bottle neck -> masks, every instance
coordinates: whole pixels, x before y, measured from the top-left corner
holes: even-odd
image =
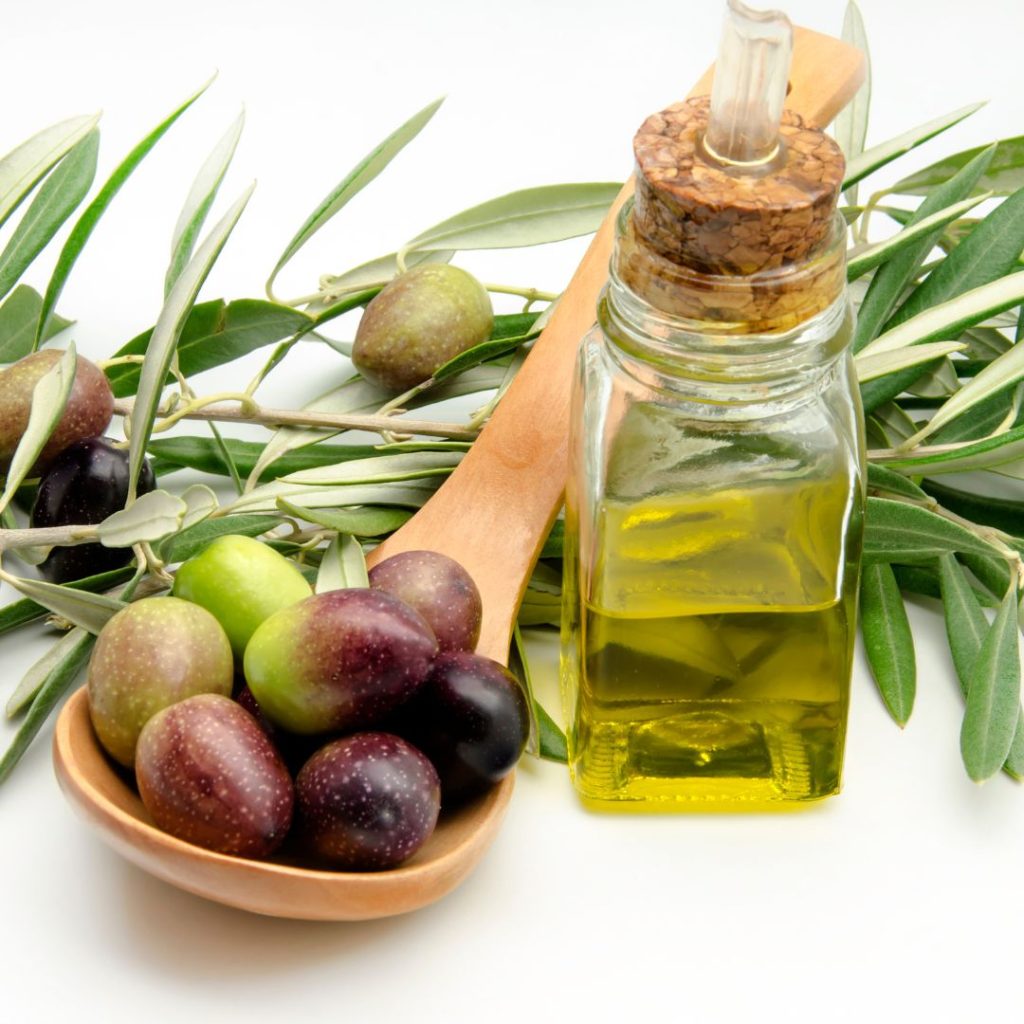
[[[760,402],[807,388],[829,369],[850,344],[852,332],[845,286],[845,229],[839,217],[830,238],[809,260],[744,276],[710,275],[670,261],[647,246],[634,230],[631,203],[620,214],[608,285],[599,308],[599,320],[614,357],[630,374],[656,386],[685,391],[699,401]]]

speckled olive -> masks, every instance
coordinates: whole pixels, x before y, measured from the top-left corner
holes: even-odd
[[[188,698],[155,714],[146,724],[139,737],[135,765],[140,797],[158,827],[178,838],[221,853],[257,858],[268,856],[281,844],[290,826],[295,796],[292,781],[283,761],[252,716],[232,700],[219,695],[205,694]]]
[[[272,548],[254,538],[227,534],[215,540],[201,553],[183,564],[176,575],[173,590],[174,595],[203,606],[219,621],[227,634],[236,657],[241,659],[248,641],[258,626],[276,611],[311,595],[312,589],[296,566]]]
[[[318,594],[276,612],[255,631],[244,653],[245,678],[260,707],[272,721],[288,730],[303,734],[347,731],[372,725],[414,694],[429,671],[438,645],[423,616],[391,595],[369,589],[344,589]]]
[[[493,329],[493,311],[486,288],[470,274],[459,268],[441,263],[419,265],[402,274],[386,286],[367,306],[356,333],[352,355],[354,366],[369,380],[391,390],[403,391],[425,381],[443,364],[465,350],[488,339]]]
[[[422,550],[402,552],[379,563],[368,573],[371,587],[389,593],[415,608],[428,622],[437,638],[440,651],[473,651],[479,638],[482,614],[481,597],[472,577],[458,562],[439,552]]]
[[[152,597],[131,604],[113,616],[99,634],[88,669],[88,689],[91,720],[101,744],[114,759],[127,767],[133,764],[138,736],[148,720],[161,709],[196,694],[212,693],[230,697],[233,686],[233,660],[230,645],[217,620],[201,607],[173,597]]]
[[[72,444],[57,456],[41,479],[31,516],[31,526],[38,527],[98,523],[124,507],[127,498],[129,474],[128,451],[117,447],[107,438],[92,438]],[[87,544],[70,547],[56,547],[39,567],[41,575],[53,582],[62,583],[120,567],[128,563],[133,555],[130,549],[106,548],[99,544]],[[144,460],[137,488],[138,495],[155,489],[156,481],[148,460]]]
[[[113,414],[113,395],[106,377],[96,365],[78,355],[75,378],[65,410],[33,467],[33,473],[42,472],[64,448],[77,441],[101,435],[109,425]],[[35,385],[60,359],[63,353],[55,349],[44,349],[24,357],[0,372],[0,472],[6,470],[27,424]]]
[[[445,806],[456,803],[482,791],[508,774],[521,756],[529,734],[529,716],[525,695],[519,682],[505,667],[488,658],[470,653],[459,652],[439,655],[430,675],[415,697],[388,726],[414,743],[432,760],[439,774]]]
[[[420,751],[397,736],[380,732],[365,732],[334,741],[313,755],[300,771],[296,780],[298,818],[303,841],[316,856],[347,870],[380,870],[395,867],[413,855],[427,840],[436,826],[440,804],[438,775],[428,759]]]

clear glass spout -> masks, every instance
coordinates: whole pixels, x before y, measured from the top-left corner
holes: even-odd
[[[792,48],[792,24],[782,11],[754,11],[739,0],[729,0],[712,87],[710,118],[704,141],[705,150],[717,161],[729,165],[754,166],[770,163],[779,151],[779,126],[786,95]]]

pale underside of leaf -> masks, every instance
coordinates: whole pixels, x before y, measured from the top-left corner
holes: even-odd
[[[855,364],[858,380],[862,383],[879,378],[906,368],[935,360],[963,350],[967,345],[955,342],[939,342],[930,344],[925,344],[892,351],[872,352],[863,351],[855,357]]]
[[[369,586],[369,581],[366,563],[360,543],[352,536],[340,534],[330,542],[325,552],[318,571],[315,587],[315,591],[319,594],[329,591],[348,588],[364,588]]]
[[[155,490],[141,496],[127,508],[112,514],[97,526],[97,532],[100,542],[107,548],[126,548],[138,543],[154,543],[181,529],[187,506],[183,499],[164,490]]]

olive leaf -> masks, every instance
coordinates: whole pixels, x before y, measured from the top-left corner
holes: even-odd
[[[12,234],[0,257],[0,297],[6,296],[18,281],[24,272],[46,246],[88,193],[95,175],[99,145],[99,131],[93,128],[67,153],[45,180]]]
[[[858,316],[853,345],[854,352],[859,351],[875,338],[895,310],[922,263],[943,231],[940,226],[918,241],[902,249],[875,272],[865,295],[858,308]],[[992,148],[982,152],[952,178],[934,190],[908,218],[906,226],[911,226],[969,196],[993,156]],[[942,336],[944,340],[958,336],[951,334]]]
[[[583,183],[554,185],[522,190],[482,203],[440,223],[417,236],[404,246],[402,252],[429,250],[509,248],[548,243],[591,233],[599,227],[608,209],[622,188],[621,183]]]
[[[974,103],[932,120],[903,133],[881,144],[864,151],[848,161],[843,188],[848,189],[872,172],[955,125],[981,108],[985,103]]]
[[[171,259],[165,278],[165,297],[191,257],[193,248],[233,157],[244,126],[245,115],[242,111],[213,149],[197,175],[175,226],[171,247]]]
[[[98,634],[109,619],[124,606],[124,602],[103,594],[96,594],[42,581],[12,576],[5,573],[2,578],[20,592],[51,612],[92,633]]]
[[[984,193],[979,196],[968,198],[911,223],[899,232],[882,241],[867,247],[850,255],[847,262],[847,279],[852,281],[878,266],[888,261],[892,256],[925,237],[931,235],[989,197],[991,193]]]
[[[277,498],[277,504],[282,512],[294,517],[338,532],[358,537],[377,537],[387,535],[395,531],[411,517],[412,513],[408,509],[374,506],[363,506],[348,508],[310,508],[293,503],[283,498]]]
[[[0,227],[4,224],[10,215],[48,171],[93,129],[99,120],[99,114],[75,117],[58,123],[43,130],[24,142],[0,159]]]
[[[273,284],[280,271],[305,244],[318,231],[359,192],[379,175],[402,149],[417,136],[435,114],[443,101],[443,96],[423,108],[381,142],[354,167],[346,176],[321,202],[289,242],[274,268],[266,285],[268,296],[272,293]]]
[[[906,452],[877,453],[873,456],[890,469],[910,474],[931,476],[972,471],[994,467],[1006,463],[1024,459],[1024,426],[977,442],[918,449]],[[1020,520],[1019,528],[1024,530],[1024,520]]]
[[[49,648],[43,656],[29,668],[8,700],[6,707],[7,718],[14,718],[32,702],[52,672],[69,654],[78,649],[84,638],[90,637],[89,633],[79,627],[74,627]]]
[[[973,522],[994,527],[1006,533],[1021,532],[1024,527],[1024,503],[1021,499],[1001,498],[985,494],[971,493],[929,478],[921,485],[927,494],[941,503],[943,507]],[[1005,586],[999,592],[1005,592]]]
[[[998,141],[989,169],[979,181],[978,188],[997,194],[1008,194],[1024,187],[1024,135]],[[986,147],[979,146],[944,158],[903,178],[890,188],[892,192],[910,195],[923,195],[950,177],[972,160]]]
[[[180,529],[184,530],[196,525],[215,513],[219,507],[219,503],[216,493],[208,486],[201,484],[192,484],[182,492],[181,498],[185,505],[185,511],[181,522]]]
[[[42,296],[28,285],[18,285],[0,306],[0,363],[13,362],[31,353],[40,309],[42,304]],[[50,318],[43,340],[48,340],[71,325],[71,321],[54,314]]]
[[[862,384],[901,370],[938,360],[952,353],[961,351],[967,346],[956,342],[938,342],[876,353],[863,351],[855,357],[855,365],[858,379]]]
[[[88,660],[96,639],[87,633],[78,636],[75,644],[69,646],[60,659],[56,660],[36,694],[25,718],[7,750],[0,760],[0,784],[6,779],[24,754],[56,705],[73,684]]]
[[[348,588],[364,588],[369,586],[369,581],[366,563],[360,543],[352,536],[338,534],[329,544],[320,563],[314,591],[319,594],[329,591]]]
[[[440,479],[434,476],[412,483],[394,482],[374,484],[319,487],[304,485],[289,485],[276,481],[240,496],[227,510],[231,512],[277,512],[279,507],[277,503],[280,498],[311,508],[375,505],[415,508],[421,507],[435,491]]]
[[[972,229],[958,246],[935,267],[899,308],[886,326],[894,326],[927,309],[1008,274],[1014,269],[1024,248],[1024,187],[1008,198]]]
[[[947,635],[954,666],[965,698],[971,681],[971,672],[985,637],[989,630],[989,623],[963,569],[952,554],[945,554],[938,558],[939,576]]]
[[[518,680],[525,694],[528,714],[528,730],[525,751],[534,756],[540,756],[539,741],[539,725],[537,715],[537,702],[525,642],[517,622],[513,627],[509,655],[509,669]]]
[[[871,64],[867,36],[860,10],[854,2],[850,0],[845,9],[841,38],[864,54],[865,78],[852,99],[838,114],[833,124],[833,135],[848,161],[856,157],[863,151],[867,132],[871,98]],[[849,203],[857,204],[857,189],[855,184],[847,191],[846,198]]]
[[[378,456],[359,460],[349,460],[333,465],[323,466],[305,470],[280,478],[280,483],[284,485],[299,484],[313,486],[347,485],[407,480],[433,476],[443,476],[449,474],[461,461],[463,452],[442,451],[438,452],[419,452]]]
[[[3,492],[0,496],[0,510],[4,510],[31,470],[62,416],[74,383],[77,361],[75,346],[72,341],[55,364],[38,380],[33,390],[30,412],[27,424],[15,450],[8,472]]]
[[[211,79],[177,108],[138,143],[117,167],[76,222],[59,255],[46,290],[35,335],[35,347],[39,345],[46,331],[49,319],[54,310],[71,270],[101,217],[123,185],[149,152],[177,120],[209,87]]]
[[[907,564],[926,562],[946,552],[965,552],[991,556],[1001,554],[996,548],[964,527],[924,508],[885,498],[868,497],[863,556],[866,563],[896,561]]]
[[[208,518],[166,539],[160,547],[161,557],[168,563],[176,563],[185,561],[200,553],[220,536],[232,534],[257,537],[269,532],[281,524],[281,517],[277,515],[251,514],[236,514],[212,519]]]
[[[0,611],[0,635],[43,617],[48,613],[47,609],[38,603],[26,598],[6,604]],[[135,572],[131,567],[109,571],[64,584],[64,588],[84,589],[92,591],[102,591],[129,580]]]
[[[187,508],[184,499],[159,489],[139,496],[130,506],[109,516],[97,526],[97,533],[100,541],[106,548],[127,548],[139,543],[154,543],[180,530]]]
[[[918,444],[923,439],[990,396],[1015,384],[1024,377],[1024,347],[1018,344],[994,360],[943,404],[923,427],[904,443],[908,447]],[[1024,298],[1024,270],[1017,274],[985,286],[947,304],[959,302],[980,291],[1019,279],[1008,287],[1010,291],[1020,290]],[[915,320],[927,317],[930,313],[921,313]],[[906,324],[914,324],[913,319]]]
[[[169,366],[184,323],[201,287],[252,195],[254,184],[246,190],[209,234],[176,281],[164,304],[150,339],[140,377],[138,392],[131,415],[131,430],[129,454],[129,504],[135,497],[138,481]]]
[[[961,733],[961,751],[968,774],[976,782],[984,781],[1000,769],[1010,753],[1020,714],[1020,688],[1021,674],[1019,640],[1017,587],[1015,580],[1008,589],[993,623],[986,633],[970,671],[965,713]]]
[[[399,274],[397,253],[391,253],[359,265],[338,275],[324,275],[320,281],[320,288],[323,298],[307,307],[307,312],[314,313],[329,308],[328,298],[348,292],[364,289],[382,287]],[[454,255],[453,249],[409,253],[405,260],[406,270],[421,264],[449,262]]]
[[[874,492],[881,492],[910,498],[914,500],[928,501],[928,494],[905,476],[872,461],[867,464],[867,487]]]
[[[913,708],[916,686],[916,664],[912,633],[898,585],[891,566],[883,561],[863,566],[860,593],[860,609],[862,633],[870,668],[886,707],[896,722],[902,727],[907,723]]]

